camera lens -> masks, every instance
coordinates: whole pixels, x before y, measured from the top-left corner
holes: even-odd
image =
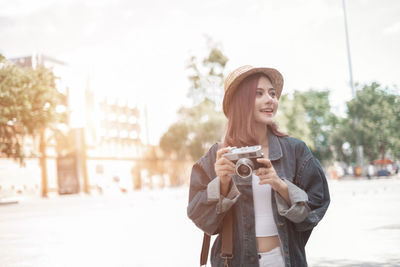
[[[246,158],[242,158],[237,161],[235,169],[236,169],[236,174],[242,178],[246,178],[250,176],[252,173],[254,166],[253,162],[250,160]]]
[[[238,167],[238,172],[240,176],[248,177],[251,173],[251,168],[250,170],[249,166],[245,165],[242,165]]]

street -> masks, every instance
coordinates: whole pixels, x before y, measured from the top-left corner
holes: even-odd
[[[16,204],[0,205],[0,266],[38,266],[42,267],[67,266],[147,266],[180,267],[198,266],[202,239],[202,233],[186,216],[188,187],[181,187],[173,189],[144,190],[135,192],[83,195],[53,196],[43,200],[38,197],[27,197]],[[331,196],[331,204],[325,217],[315,229],[306,247],[309,266],[400,266],[400,178],[375,179],[370,180],[362,179],[357,180],[329,181]]]

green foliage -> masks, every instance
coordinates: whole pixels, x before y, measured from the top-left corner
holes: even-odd
[[[310,90],[303,93],[295,92],[294,98],[301,102],[305,110],[306,121],[310,130],[309,138],[312,140],[312,152],[319,160],[328,160],[332,158],[332,155],[330,147],[329,136],[332,129],[335,125],[337,121],[337,117],[330,111],[331,107],[329,101],[329,91],[318,91]]]
[[[0,154],[17,159],[22,163],[25,155],[22,148],[24,136],[29,135],[35,135],[40,131],[46,128],[52,123],[60,119],[60,117],[56,112],[56,106],[61,101],[62,95],[56,90],[55,81],[56,78],[51,70],[41,67],[35,69],[29,68],[21,68],[12,63],[5,60],[1,55],[2,61],[2,65],[0,69]]]
[[[225,119],[220,107],[222,102],[223,92],[223,71],[228,59],[216,45],[212,45],[208,56],[199,64],[196,57],[192,57],[189,61],[188,68],[190,72],[189,79],[191,83],[188,95],[193,101],[194,105],[191,107],[182,107],[178,112],[178,121],[171,125],[166,133],[160,138],[160,146],[163,151],[180,159],[191,158],[193,161],[199,159],[209,148],[214,143],[220,140],[223,134]]]
[[[306,117],[304,116],[305,110],[301,102],[295,100],[287,95],[282,95],[279,101],[279,106],[277,115],[276,120],[279,124],[281,130],[289,135],[302,140],[309,145],[313,144],[310,138],[310,129],[306,121]]]
[[[398,95],[390,94],[387,88],[383,88],[377,83],[374,82],[369,85],[365,85],[358,91],[354,99],[347,103],[348,111],[348,121],[346,126],[347,132],[343,132],[353,148],[359,145],[363,146],[365,156],[371,161],[378,158],[384,158],[388,151],[395,156],[399,156],[400,122],[400,112],[399,105],[400,99]]]
[[[400,157],[400,99],[398,95],[390,94],[388,88],[382,88],[378,83],[372,83],[359,89],[355,98],[347,103],[347,118],[339,118],[330,111],[329,96],[329,91],[317,91],[311,90],[304,92],[295,91],[292,97],[282,96],[277,120],[285,131],[290,135],[303,140],[307,143],[315,156],[322,161],[333,159],[350,163],[356,163],[356,146],[363,146],[364,156],[370,161],[384,157],[388,151],[394,158]],[[349,142],[353,151],[349,154],[345,154],[342,147],[345,142]]]
[[[356,136],[352,132],[351,121],[347,118],[338,118],[338,122],[332,130],[330,136],[330,140],[332,148],[335,153],[334,156],[335,160],[344,162],[349,163],[347,164],[356,162],[356,153],[349,152],[351,153],[349,155],[344,152],[342,148],[345,142],[353,143],[354,144],[357,140]]]
[[[286,131],[289,135],[300,139],[306,142],[315,156],[321,161],[325,161],[331,159],[333,155],[330,146],[330,132],[337,122],[337,117],[329,110],[331,109],[329,101],[329,91],[321,91],[309,90],[305,92],[295,91],[291,99],[287,95],[283,95],[280,100],[280,113],[277,118],[277,120],[280,124],[283,131]]]
[[[211,44],[209,48],[210,50],[209,54],[199,64],[197,57],[193,56],[188,61],[187,68],[190,74],[188,78],[191,83],[188,93],[188,97],[192,99],[194,105],[197,105],[206,99],[214,101],[219,107],[222,102],[223,92],[221,89],[223,86],[224,77],[223,72],[228,59],[223,53],[217,44]]]
[[[212,144],[220,140],[223,134],[225,122],[225,118],[222,112],[215,111],[215,103],[206,98],[203,102],[193,107],[187,108],[181,108],[178,113],[179,121],[171,125],[166,133],[161,137],[160,144],[161,148],[167,153],[174,153],[178,159],[190,158],[197,161],[209,148]]]
[[[354,163],[356,159],[355,153],[357,145],[363,146],[365,156],[371,161],[380,157],[384,157],[389,152],[393,159],[400,157],[400,97],[376,83],[372,83],[361,88],[354,99],[347,103],[347,117],[343,118],[336,116],[331,110],[328,90],[322,91],[309,90],[305,92],[295,91],[292,96],[283,95],[280,100],[277,118],[281,130],[306,142],[315,156],[321,161],[325,163],[332,160],[344,161],[348,163]],[[196,57],[191,57],[188,66],[190,72],[189,79],[191,83],[188,96],[193,99],[194,107],[182,108],[179,112],[179,120],[171,126],[161,139],[160,146],[165,152],[174,154],[179,158],[191,158],[196,161],[212,143],[221,139],[225,122],[225,118],[220,111],[223,93],[223,71],[226,64],[227,58],[216,45],[210,48],[210,53],[200,64]],[[353,151],[349,154],[344,153],[342,147],[345,142],[349,142]]]
[[[176,122],[170,126],[167,132],[161,137],[160,142],[160,147],[168,154],[175,153],[177,158],[182,159],[186,158],[187,150],[187,144],[189,131],[189,127],[183,122]]]

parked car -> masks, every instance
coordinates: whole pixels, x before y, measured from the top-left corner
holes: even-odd
[[[387,170],[385,169],[381,169],[377,171],[377,175],[378,177],[383,176],[389,176],[390,174],[391,173]]]

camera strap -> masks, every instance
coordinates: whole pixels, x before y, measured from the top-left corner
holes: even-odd
[[[210,241],[210,236],[206,233],[204,233],[202,246],[200,262],[200,266],[206,266],[207,262],[208,255],[209,251]]]
[[[230,266],[230,262],[233,257],[233,238],[232,217],[232,208],[227,211],[227,212],[223,220],[222,234],[221,238],[222,240],[221,256],[224,260],[224,267],[228,267]]]
[[[230,261],[233,257],[233,232],[232,221],[233,217],[232,212],[232,208],[227,211],[223,220],[222,227],[221,239],[222,243],[221,250],[221,256],[224,260],[224,267],[230,266]],[[210,235],[204,233],[203,240],[201,255],[200,262],[200,266],[206,266],[208,257],[210,242]]]

